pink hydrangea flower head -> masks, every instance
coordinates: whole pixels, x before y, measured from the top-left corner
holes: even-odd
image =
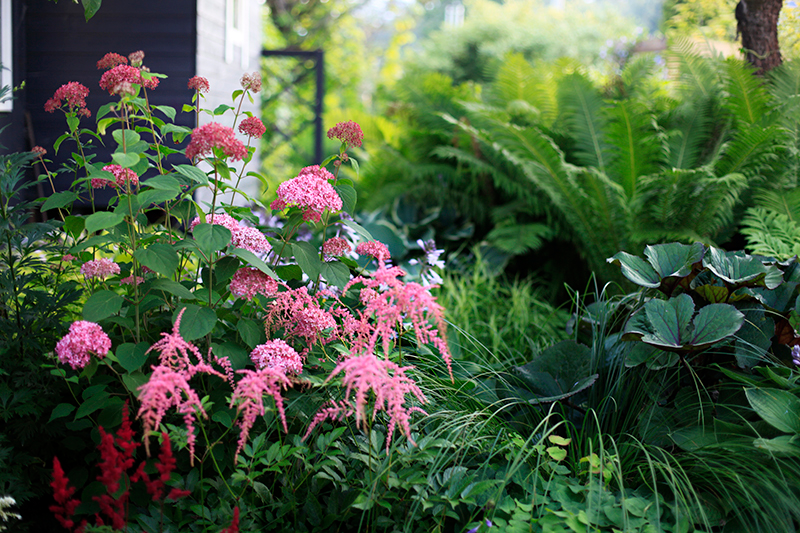
[[[251,352],[250,357],[258,369],[269,368],[274,368],[280,370],[285,374],[293,373],[298,374],[302,373],[303,367],[303,363],[300,355],[290,346],[284,341],[280,339],[274,339],[258,346]]]
[[[369,255],[381,261],[385,261],[390,259],[390,254],[387,246],[379,241],[369,241],[360,243],[356,247],[356,252],[360,255]]]
[[[89,363],[92,353],[100,358],[105,357],[112,345],[111,340],[98,324],[86,321],[76,321],[70,327],[68,334],[59,341],[56,346],[56,354],[61,364],[69,364],[74,369],[83,368]]]
[[[104,279],[109,276],[121,273],[119,265],[108,258],[99,258],[85,263],[81,266],[80,271],[85,277],[85,279],[95,278]]]
[[[40,146],[34,146],[31,150],[31,152],[35,153],[40,158],[47,154],[47,150],[44,148]]]
[[[252,74],[245,73],[240,80],[241,85],[244,90],[248,90],[254,93],[260,92],[262,85],[262,81],[261,74],[257,72],[253,72]]]
[[[257,371],[245,369],[238,371],[245,376],[238,382],[231,399],[230,407],[238,406],[238,414],[242,416],[238,423],[241,431],[234,459],[234,464],[239,453],[245,445],[250,430],[254,424],[257,416],[264,416],[265,412],[263,398],[264,394],[272,396],[280,419],[286,432],[288,431],[281,393],[282,389],[288,388],[291,384],[289,380],[281,370],[276,368],[265,367]]]
[[[72,261],[76,259],[76,257],[70,254],[65,254],[62,259],[64,261]]]
[[[339,122],[327,132],[327,137],[330,139],[336,139],[350,146],[361,147],[364,135],[359,125],[355,121]]]
[[[144,52],[140,49],[139,51],[133,52],[129,54],[128,58],[130,61],[131,66],[137,67],[141,67],[145,56]]]
[[[195,390],[189,385],[185,374],[163,365],[153,367],[153,372],[147,382],[138,388],[140,405],[137,417],[143,421],[145,448],[148,456],[150,455],[149,446],[149,435],[159,432],[161,421],[169,409],[174,407],[183,416],[187,431],[187,441],[193,464],[195,440],[194,425],[196,412],[207,419],[207,415]]]
[[[198,157],[210,157],[214,155],[214,148],[218,148],[222,150],[226,156],[230,157],[234,161],[241,160],[248,156],[247,149],[244,144],[235,137],[234,131],[230,128],[217,123],[208,123],[197,128],[193,131],[191,140],[186,149],[186,156],[190,159],[194,159]]]
[[[253,138],[261,138],[266,131],[266,127],[259,118],[254,116],[245,118],[240,124],[238,128],[240,133]]]
[[[101,88],[108,91],[110,95],[125,93],[129,93],[132,91],[130,87],[134,83],[149,89],[155,89],[159,83],[158,78],[143,79],[140,69],[127,65],[121,64],[105,72],[101,77],[99,84]]]
[[[250,301],[257,294],[261,294],[267,296],[272,296],[276,294],[278,290],[278,284],[276,280],[256,268],[250,267],[244,267],[236,271],[233,276],[230,283],[230,290],[233,295],[239,298],[244,298]]]
[[[208,93],[210,89],[210,85],[208,79],[204,77],[198,76],[194,76],[189,80],[188,84],[188,88],[196,91],[202,93]]]
[[[97,69],[102,70],[107,70],[115,67],[121,65],[128,65],[128,58],[116,53],[109,52],[102,57],[97,63]]]
[[[114,188],[117,186],[116,182],[103,178],[92,178],[90,183],[92,188],[97,189],[101,189],[107,186]]]
[[[212,224],[220,225],[230,230],[232,234],[238,231],[240,228],[239,222],[231,216],[225,213],[212,213],[207,215],[206,214],[204,221],[201,221],[199,217],[195,217],[190,224],[189,231],[193,231],[196,226],[201,223],[204,222]]]
[[[407,394],[415,397],[421,404],[426,402],[425,396],[413,380],[405,373],[414,367],[400,367],[390,360],[379,358],[372,354],[365,354],[360,356],[347,358],[338,365],[325,382],[344,371],[343,384],[345,388],[345,396],[344,403],[323,410],[315,416],[304,438],[309,435],[314,426],[331,417],[339,417],[347,414],[349,405],[355,404],[354,411],[357,423],[364,429],[368,424],[367,407],[369,392],[374,394],[373,418],[379,411],[384,411],[389,417],[386,445],[387,454],[396,427],[415,445],[410,434],[410,417],[413,412],[428,414],[417,406],[405,407]]]
[[[333,174],[318,166],[304,168],[298,176],[280,184],[277,190],[277,199],[273,201],[270,207],[274,210],[281,210],[287,207],[298,206],[303,212],[303,219],[319,222],[325,209],[335,212],[341,211],[343,205],[340,197],[328,180],[333,178]]]
[[[139,184],[139,178],[137,174],[130,169],[121,167],[120,165],[114,164],[103,166],[102,170],[110,172],[115,176],[115,185],[125,190],[128,188],[124,184],[128,183],[131,189],[136,188]]]
[[[121,285],[135,285],[133,284],[139,285],[144,282],[144,278],[140,276],[136,276],[132,274],[132,275],[126,277],[121,279],[120,282]]]
[[[239,226],[236,230],[232,232],[232,245],[236,248],[242,248],[257,254],[264,254],[269,252],[272,247],[264,235],[257,228],[246,226]]]
[[[52,98],[47,101],[44,107],[45,111],[52,113],[57,109],[62,108],[65,104],[69,112],[74,112],[78,115],[87,117],[91,116],[91,112],[86,108],[85,98],[89,95],[89,89],[77,82],[70,82],[57,89]]]
[[[333,237],[324,242],[322,249],[324,255],[332,257],[339,257],[344,256],[352,251],[351,245],[346,239],[339,237]]]

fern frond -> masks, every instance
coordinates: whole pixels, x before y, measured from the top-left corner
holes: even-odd
[[[597,168],[602,172],[606,172],[606,167],[610,156],[609,147],[603,135],[607,124],[603,111],[603,101],[599,92],[586,77],[576,73],[564,77],[559,85],[559,110],[567,130],[567,135],[575,141],[575,150],[574,155],[576,162],[584,166]]]
[[[762,189],[754,193],[754,200],[755,206],[786,216],[792,222],[800,223],[800,188],[796,188],[791,190],[772,190]]]
[[[726,96],[724,103],[725,107],[731,111],[739,122],[749,125],[767,123],[767,119],[770,109],[770,97],[760,78],[755,75],[755,69],[744,61],[736,58],[728,58],[725,62],[725,80],[724,85]]]
[[[720,83],[715,60],[701,56],[695,51],[691,41],[684,39],[676,42],[671,48],[668,54],[668,63],[676,66],[679,72],[678,83],[679,89],[686,99],[698,93],[707,98],[718,94]]]
[[[783,130],[774,125],[764,127],[757,125],[746,126],[742,125],[737,130],[732,140],[724,148],[720,159],[715,165],[715,174],[720,175],[739,173],[752,177],[769,173],[778,158],[778,153],[784,141],[784,134]]]
[[[659,141],[656,135],[655,118],[636,102],[628,100],[616,101],[613,106],[607,109],[606,140],[613,147],[614,155],[608,166],[608,176],[621,185],[630,200],[636,196],[639,178],[644,175],[651,174],[657,170],[661,153]]]
[[[489,90],[490,97],[493,102],[508,105],[521,101],[527,103],[535,109],[546,123],[554,121],[557,105],[555,94],[552,90],[547,90],[548,86],[552,86],[552,75],[543,75],[540,68],[538,72],[520,53],[512,53],[507,55],[497,74],[496,78]]]
[[[785,260],[800,253],[800,224],[783,214],[762,208],[749,208],[742,222],[741,233],[745,235],[747,242],[747,250],[751,253],[773,257],[779,260]]]
[[[708,98],[700,98],[694,101],[689,101],[674,111],[667,123],[667,128],[670,133],[667,140],[668,164],[671,168],[685,169],[694,167],[698,162],[700,156],[707,144],[712,127],[711,114],[712,100]]]

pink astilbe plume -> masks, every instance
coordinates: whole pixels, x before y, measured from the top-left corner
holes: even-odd
[[[282,388],[287,388],[292,384],[281,369],[265,367],[257,371],[245,369],[237,372],[245,376],[237,384],[231,399],[230,407],[238,406],[238,414],[242,416],[238,423],[241,430],[240,436],[235,454],[234,463],[246,443],[249,432],[254,424],[257,416],[264,416],[265,412],[263,397],[266,394],[273,397],[279,417],[286,432],[288,431],[281,393]]]
[[[137,416],[143,423],[145,448],[148,456],[150,455],[149,448],[149,436],[157,431],[167,410],[174,407],[183,416],[187,431],[187,443],[193,463],[195,438],[194,429],[195,413],[207,418],[207,414],[202,407],[200,400],[197,394],[188,383],[184,374],[164,365],[153,367],[154,371],[147,382],[138,388],[140,392],[139,399],[141,403]]]
[[[307,286],[300,288],[279,292],[274,300],[270,302],[265,321],[265,328],[268,339],[272,337],[275,330],[283,328],[285,333],[284,338],[298,337],[304,340],[307,346],[300,354],[305,355],[313,345],[320,341],[323,345],[337,337],[337,326],[334,317],[328,312],[322,309],[316,299],[308,294]]]
[[[186,308],[184,308],[178,313],[171,333],[161,333],[162,338],[151,346],[147,353],[155,350],[159,352],[160,365],[168,367],[173,370],[182,373],[189,379],[197,373],[201,372],[227,379],[227,376],[214,369],[203,357],[198,348],[192,344],[184,340],[180,333],[180,324]],[[192,361],[190,354],[194,355],[197,359],[196,363]],[[228,360],[225,358],[216,358],[217,361]]]
[[[348,358],[341,362],[328,377],[326,382],[341,372],[344,372],[343,384],[345,388],[345,397],[342,403],[324,408],[314,418],[306,435],[307,437],[313,427],[328,418],[340,419],[347,410],[347,406],[353,403],[352,396],[355,390],[355,409],[356,423],[364,429],[368,424],[366,409],[369,391],[373,391],[374,397],[373,417],[380,411],[385,411],[389,417],[386,445],[387,454],[395,428],[408,438],[411,443],[415,445],[410,435],[410,417],[413,412],[428,414],[417,406],[405,407],[406,395],[410,394],[421,403],[426,403],[426,398],[413,380],[407,376],[405,372],[415,367],[400,367],[390,360],[379,358],[372,354],[367,354]]]
[[[234,509],[232,521],[229,527],[224,529],[219,533],[239,533],[239,507],[235,505]]]
[[[351,334],[353,343],[352,353],[372,353],[380,339],[385,354],[389,353],[398,328],[405,321],[410,321],[414,329],[418,343],[432,343],[439,351],[446,364],[452,380],[451,354],[445,340],[445,326],[443,309],[435,300],[426,287],[414,282],[405,283],[399,278],[405,273],[398,267],[388,267],[381,261],[378,270],[369,277],[359,276],[350,281],[345,287],[345,291],[356,285],[362,285],[360,296],[363,307],[357,311],[357,324],[350,324],[344,332]]]

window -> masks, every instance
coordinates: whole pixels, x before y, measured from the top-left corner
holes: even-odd
[[[12,19],[12,0],[0,0],[0,65],[2,68],[0,71],[0,87],[7,88],[7,92],[1,89],[0,106],[0,112],[10,112],[13,108],[13,102],[11,98],[11,89],[13,86],[13,50]]]
[[[241,66],[242,70],[248,68],[249,64],[249,19],[248,12],[249,0],[226,0],[226,14],[225,19],[226,23],[225,34],[225,59],[226,63],[234,63],[238,51]]]

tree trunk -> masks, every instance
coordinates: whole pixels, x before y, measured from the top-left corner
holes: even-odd
[[[742,37],[742,46],[745,51],[747,60],[757,69],[757,74],[761,75],[782,63],[778,42],[777,27],[779,15],[782,5],[782,0],[741,0],[736,8],[737,27]]]

